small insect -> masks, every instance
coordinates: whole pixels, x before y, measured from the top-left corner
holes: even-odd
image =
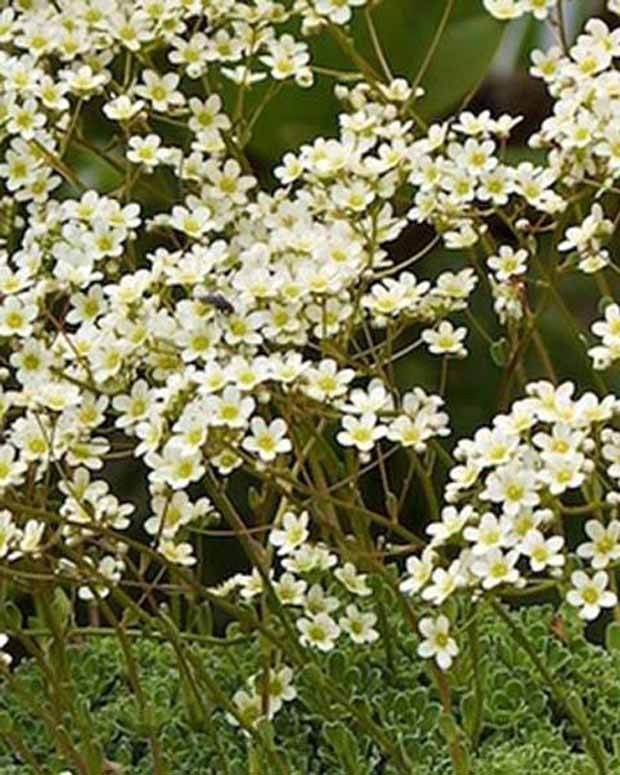
[[[209,293],[202,297],[205,302],[211,305],[221,312],[228,315],[233,314],[235,310],[233,305],[221,294],[217,293]]]

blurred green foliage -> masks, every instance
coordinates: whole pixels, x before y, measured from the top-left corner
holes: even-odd
[[[414,82],[432,47],[445,12],[450,11],[447,24],[425,71],[421,86],[426,87],[426,94],[419,104],[419,113],[427,120],[442,116],[461,102],[480,82],[486,73],[500,43],[504,27],[485,12],[479,0],[383,0],[371,12],[383,48],[394,76],[403,76]],[[257,124],[249,150],[251,155],[270,165],[286,150],[292,150],[318,136],[332,135],[335,131],[339,104],[333,93],[334,80],[321,75],[312,89],[301,91],[293,86],[286,86],[270,104]],[[321,67],[351,72],[351,63],[329,36],[325,34],[310,40],[314,64]],[[355,15],[351,30],[357,49],[379,69],[380,65],[373,50],[364,11]],[[252,98],[258,103],[267,86],[258,86]]]

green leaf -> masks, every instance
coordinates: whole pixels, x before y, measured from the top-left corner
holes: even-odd
[[[328,662],[328,667],[330,675],[335,679],[341,679],[345,672],[347,663],[345,656],[341,651],[336,650],[329,655]]]
[[[486,74],[498,48],[503,34],[503,26],[488,14],[480,14],[453,24],[449,24],[435,53],[422,83],[427,93],[420,103],[420,113],[428,119],[442,115],[462,101],[467,95],[475,90]]]
[[[104,760],[103,759],[103,753],[100,746],[97,743],[91,744],[89,750],[85,752],[86,763],[87,763],[89,772],[97,773],[102,772]]]
[[[62,588],[58,587],[54,591],[53,599],[51,607],[55,621],[65,630],[72,622],[73,618],[73,608],[70,600]]]
[[[13,722],[8,712],[0,712],[0,734],[8,734],[12,731],[13,727]]]
[[[7,602],[0,611],[0,625],[5,629],[16,631],[21,628],[22,618],[22,614],[15,604],[11,602]]]
[[[458,727],[452,715],[443,711],[439,718],[439,728],[445,739],[450,743],[454,742],[458,739],[459,731]]]
[[[477,706],[474,694],[470,692],[463,696],[460,706],[462,717],[462,725],[467,735],[471,737],[476,721]]]
[[[492,343],[489,348],[491,357],[494,363],[501,368],[505,367],[509,361],[509,345],[506,338],[502,336],[502,338]]]
[[[356,775],[360,772],[359,765],[359,750],[356,739],[349,729],[341,722],[323,724],[323,734],[332,747],[343,769],[343,772],[352,775]]]
[[[607,627],[605,637],[605,641],[607,649],[612,652],[620,652],[620,623],[616,622],[611,622]]]

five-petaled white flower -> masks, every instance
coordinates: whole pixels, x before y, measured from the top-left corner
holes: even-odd
[[[444,671],[449,669],[452,664],[454,658],[458,653],[458,647],[455,640],[450,635],[450,622],[445,615],[441,614],[435,618],[427,617],[421,619],[418,626],[424,640],[419,644],[417,652],[422,658],[434,658],[438,666]]]
[[[439,325],[436,330],[428,329],[422,332],[422,340],[428,345],[430,353],[440,355],[450,355],[461,357],[466,355],[467,351],[462,342],[468,333],[465,327],[454,328],[452,324],[448,321],[442,321]]]
[[[243,448],[249,452],[256,453],[265,462],[272,462],[277,456],[291,451],[292,445],[289,439],[285,436],[287,429],[285,421],[280,418],[275,419],[268,425],[262,417],[253,417],[250,423],[251,436],[247,436],[242,443]]]
[[[599,615],[602,608],[613,607],[617,602],[617,597],[615,593],[608,590],[609,577],[605,571],[597,571],[592,577],[582,571],[578,570],[571,573],[571,582],[573,587],[567,594],[566,598],[569,604],[580,609],[579,616],[583,619],[589,621],[596,619]]]
[[[322,612],[314,615],[310,618],[303,617],[297,620],[297,627],[301,633],[300,640],[303,645],[307,645],[318,649],[324,652],[330,651],[334,646],[337,639],[340,633],[340,628],[332,618],[325,612]]]
[[[303,512],[298,516],[293,512],[289,511],[284,514],[282,521],[282,528],[272,528],[269,539],[270,543],[278,548],[278,554],[283,555],[289,554],[294,551],[305,542],[309,534],[307,527],[309,519],[308,512]]]
[[[373,629],[378,617],[373,613],[365,613],[359,610],[356,605],[352,604],[346,607],[346,616],[339,618],[339,625],[342,631],[346,632],[356,644],[371,643],[377,640],[379,636],[378,630]]]
[[[367,413],[359,417],[351,415],[345,415],[342,419],[342,426],[345,429],[337,434],[337,439],[340,444],[344,446],[354,446],[361,452],[370,452],[378,441],[386,435],[386,427],[382,425],[378,425],[376,415],[371,413]]]

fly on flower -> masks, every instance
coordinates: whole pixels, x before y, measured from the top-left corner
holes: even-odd
[[[235,313],[235,308],[231,302],[222,294],[216,293],[208,293],[201,297],[203,301],[211,305],[220,312],[227,315],[231,315]]]

